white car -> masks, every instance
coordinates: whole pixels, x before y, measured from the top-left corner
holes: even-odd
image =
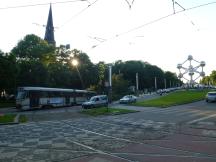
[[[136,102],[137,98],[136,96],[132,95],[127,95],[125,96],[119,100],[119,103],[123,104],[132,103]]]
[[[82,108],[86,109],[87,108],[103,107],[105,106],[106,108],[108,105],[108,97],[105,95],[97,95],[99,96],[95,96],[91,97],[89,101],[87,101],[82,104]]]
[[[215,102],[216,100],[216,91],[212,91],[214,92],[208,92],[206,96],[206,102]]]

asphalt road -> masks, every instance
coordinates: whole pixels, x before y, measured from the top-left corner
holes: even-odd
[[[138,119],[141,118],[149,120],[160,121],[167,122],[180,123],[182,124],[196,120],[200,120],[201,121],[203,117],[206,120],[213,120],[216,116],[216,103],[207,103],[204,101],[201,101],[193,103],[184,105],[174,106],[168,108],[164,108],[144,107],[128,106],[126,105],[114,104],[113,107],[128,109],[130,109],[140,111],[140,113],[134,114],[130,114],[130,116]]]

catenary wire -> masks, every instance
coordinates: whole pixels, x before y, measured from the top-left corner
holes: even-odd
[[[21,8],[32,7],[40,6],[52,4],[61,4],[66,3],[81,2],[88,2],[88,0],[71,0],[69,1],[59,1],[55,2],[45,3],[31,4],[25,5],[15,6],[1,7],[0,10],[13,9]]]
[[[108,39],[107,39],[99,44],[96,45],[91,48],[95,48],[97,47],[101,44],[116,38],[121,36],[132,32],[144,27],[158,22],[167,18],[172,17],[170,16],[175,16],[176,14],[180,14],[180,13],[195,9],[203,7],[210,5],[216,4],[216,1],[214,1],[212,2],[206,3],[199,5],[188,8],[187,8],[184,10],[178,11],[174,13],[166,15],[167,16],[163,16],[154,20],[150,21],[146,23],[136,27],[128,30],[124,32],[117,34],[114,36]]]

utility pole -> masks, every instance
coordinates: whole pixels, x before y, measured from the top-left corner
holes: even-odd
[[[157,77],[155,77],[155,92],[157,89]]]
[[[175,14],[175,0],[172,0],[173,4],[173,14]]]
[[[112,65],[107,66],[109,67],[109,96],[108,94],[109,98],[109,101],[111,104],[112,100]]]
[[[164,80],[164,86],[166,90],[166,77]]]
[[[137,93],[139,89],[139,82],[138,73],[136,73],[136,89]]]

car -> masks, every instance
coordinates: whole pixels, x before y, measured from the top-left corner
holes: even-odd
[[[127,95],[125,96],[119,100],[120,105],[121,104],[125,104],[132,103],[136,102],[137,98],[136,96],[132,95]]]
[[[103,107],[106,106],[107,108],[108,104],[108,99],[107,95],[96,95],[98,96],[94,96],[90,98],[90,100],[83,103],[82,104],[82,108],[86,109],[89,108]]]
[[[213,92],[208,92],[206,96],[206,102],[215,102],[216,100],[216,91],[211,91]]]

